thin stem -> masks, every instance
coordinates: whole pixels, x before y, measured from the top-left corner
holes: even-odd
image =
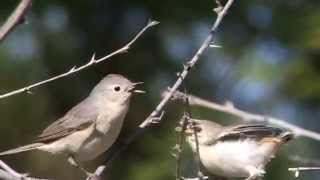
[[[179,133],[177,137],[177,143],[174,149],[176,150],[175,156],[176,160],[176,180],[180,180],[182,179],[181,172],[181,154],[183,150],[183,144],[185,137],[185,131],[187,124],[187,119],[188,121],[186,114],[184,114],[179,123],[180,124],[179,129]]]
[[[144,32],[151,27],[156,25],[160,22],[154,21],[149,21],[147,25],[142,29],[138,32],[138,33],[131,41],[121,48],[101,58],[97,59],[95,59],[95,54],[93,54],[92,58],[85,64],[79,67],[73,66],[70,70],[66,72],[48,79],[43,81],[38,82],[28,86],[15,90],[5,94],[0,95],[0,99],[2,99],[11,96],[21,93],[26,92],[30,92],[32,88],[38,87],[58,79],[69,76],[70,75],[78,72],[88,68],[96,64],[104,61],[107,60],[116,55],[127,52],[130,48],[132,44],[136,42],[137,39],[141,37]]]

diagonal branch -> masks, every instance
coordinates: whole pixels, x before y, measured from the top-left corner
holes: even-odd
[[[119,54],[127,52],[130,48],[133,43],[135,43],[138,38],[141,37],[144,32],[151,27],[156,25],[160,23],[157,21],[149,21],[147,25],[141,30],[139,32],[131,41],[121,48],[101,58],[97,59],[95,59],[95,54],[93,54],[92,58],[85,64],[79,67],[74,66],[68,71],[62,74],[53,77],[43,81],[38,82],[20,89],[15,90],[5,94],[0,95],[0,99],[2,99],[11,96],[21,93],[26,92],[30,92],[30,90],[36,87],[41,86],[52,81],[65,77],[78,72],[80,71],[88,68],[95,64],[97,64],[111,58],[112,57]]]
[[[217,17],[215,21],[210,30],[209,34],[204,41],[193,57],[184,65],[183,69],[179,75],[178,79],[176,81],[172,86],[170,92],[164,97],[162,99],[156,107],[142,123],[138,127],[136,131],[128,137],[123,146],[118,149],[107,160],[105,165],[98,167],[98,169],[105,169],[109,165],[111,165],[113,160],[122,152],[126,149],[128,145],[144,132],[145,129],[153,124],[160,122],[162,118],[157,117],[163,112],[164,108],[171,98],[173,94],[181,85],[184,80],[187,76],[190,71],[195,65],[198,61],[200,57],[204,52],[210,45],[214,39],[214,36],[217,30],[228,10],[231,6],[234,0],[228,0],[224,7],[217,11]],[[99,171],[100,172],[95,174],[99,177],[103,171]]]
[[[180,87],[183,81],[187,76],[190,71],[195,65],[198,61],[200,57],[209,46],[212,41],[214,40],[214,36],[218,27],[220,24],[223,18],[226,14],[228,9],[229,9],[233,2],[233,0],[228,0],[228,1],[221,11],[218,12],[218,14],[217,18],[212,27],[209,34],[202,44],[201,46],[191,60],[188,61],[184,67],[181,73],[179,73],[179,76],[175,83],[174,83],[170,89],[169,93],[165,96],[162,99],[151,114],[138,126],[141,128],[145,128],[151,125],[152,124],[152,119],[158,115],[164,108],[164,107],[172,97],[174,92]]]
[[[9,33],[13,31],[13,29],[23,22],[25,16],[28,10],[32,3],[32,0],[21,0],[21,1],[14,11],[5,22],[0,29],[0,43],[4,40]]]
[[[290,130],[297,136],[301,136],[310,138],[315,140],[320,141],[320,133],[305,129],[287,122],[284,120],[278,119],[271,117],[267,117],[263,115],[255,114],[240,110],[233,106],[232,103],[228,103],[223,105],[197,97],[192,95],[188,95],[190,103],[190,105],[199,106],[219,111],[229,114],[233,115],[240,118],[245,121],[251,121],[268,122],[273,124]],[[173,99],[178,100],[184,100],[185,96],[183,92],[176,91],[174,94]],[[170,93],[170,90],[165,92],[164,91],[163,96],[168,96],[166,95]]]

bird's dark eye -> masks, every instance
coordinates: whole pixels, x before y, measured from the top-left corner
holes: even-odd
[[[117,92],[121,90],[120,86],[115,86],[114,88],[114,92],[115,91]]]

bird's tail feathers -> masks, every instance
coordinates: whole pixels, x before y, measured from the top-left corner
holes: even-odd
[[[0,153],[0,157],[1,156],[7,155],[14,154],[22,152],[31,150],[36,149],[44,144],[42,143],[35,143],[31,144],[23,146],[13,149],[5,151]]]

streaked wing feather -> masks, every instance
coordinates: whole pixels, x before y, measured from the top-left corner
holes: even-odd
[[[255,124],[246,123],[248,124],[236,125],[238,126],[227,127],[227,130],[220,134],[218,140],[224,141],[229,140],[235,140],[247,138],[261,139],[267,137],[276,137],[280,135],[283,131],[283,129],[264,124],[259,124],[253,123]]]

